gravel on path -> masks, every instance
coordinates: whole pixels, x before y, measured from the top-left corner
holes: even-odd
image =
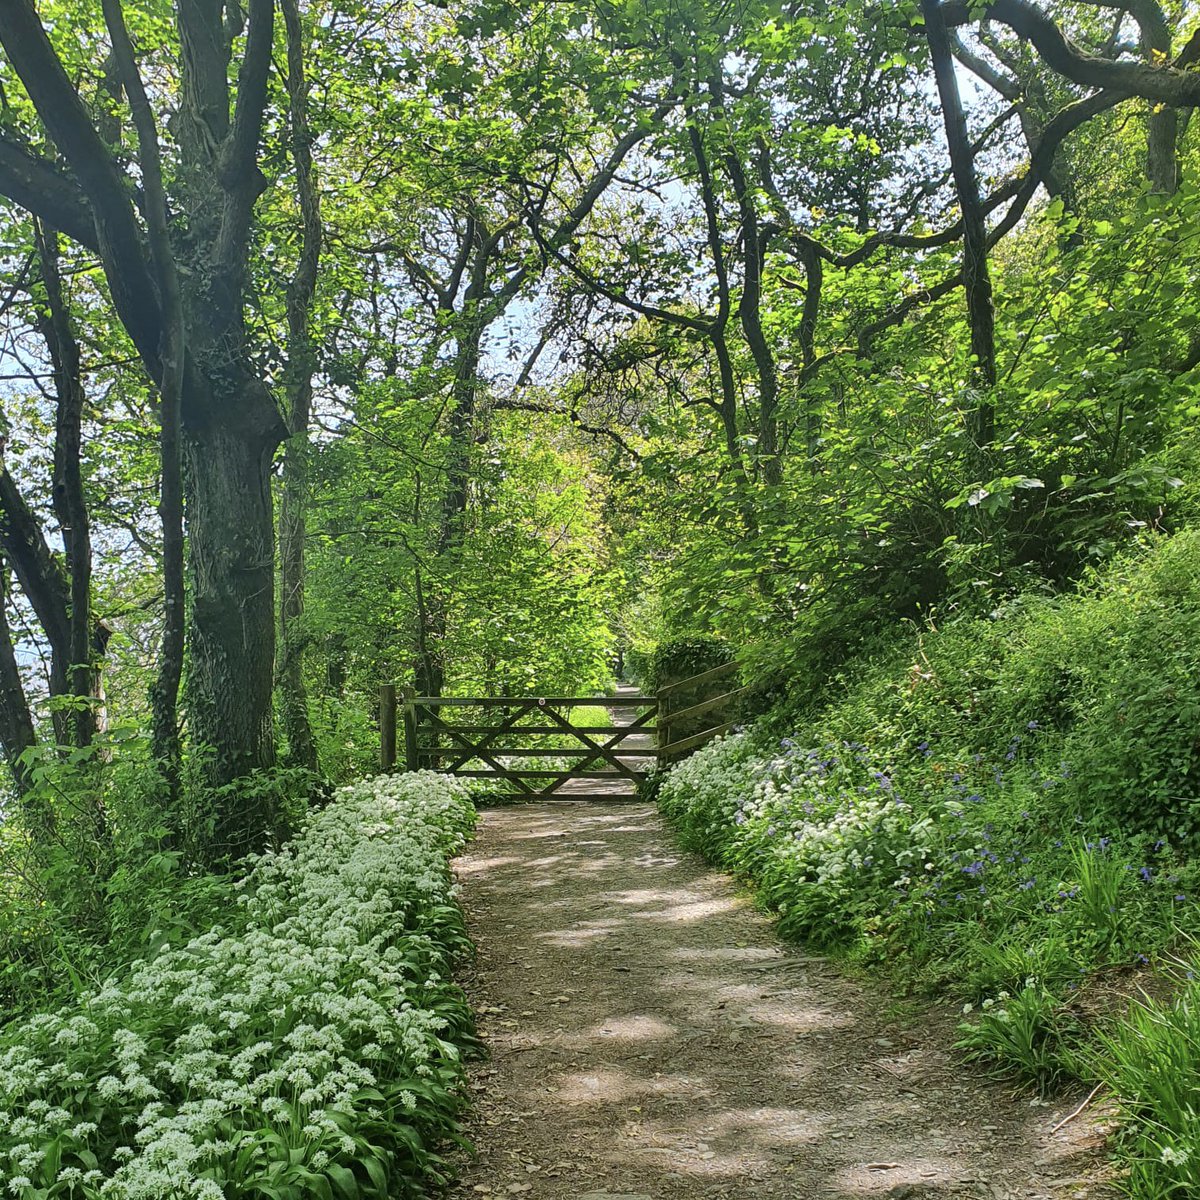
[[[982,1078],[951,1058],[954,1018],[943,1011],[898,1018],[886,1000],[821,957],[786,945],[728,878],[676,848],[652,806],[632,802],[529,805],[485,812],[477,839],[455,865],[479,958],[463,978],[490,1055],[471,1072],[475,1102],[467,1131],[478,1149],[449,1194],[457,1198],[524,1196],[532,1200],[833,1200],[974,1197],[989,1200],[1094,1200],[1103,1195],[1102,1129],[1090,1111],[1053,1133],[1080,1097],[1041,1105]]]

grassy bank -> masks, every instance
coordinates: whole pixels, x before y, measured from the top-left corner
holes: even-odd
[[[1175,958],[1189,955],[1200,877],[1193,860],[1200,820],[1200,535],[1182,534],[1119,564],[1069,598],[1026,597],[985,619],[929,622],[854,662],[827,688],[821,705],[784,707],[747,732],[709,747],[671,772],[660,789],[660,804],[687,844],[754,882],[788,935],[835,945],[862,964],[886,966],[906,988],[951,998],[965,1010],[962,1051],[990,1067],[1013,1071],[1044,1090],[1073,1075],[1108,1082],[1127,1117],[1122,1149],[1132,1193],[1144,1197],[1184,1194],[1200,1184],[1200,1134],[1189,1098],[1200,1084],[1195,1054],[1200,993]],[[1166,999],[1127,1011],[1126,997],[1149,979]]]

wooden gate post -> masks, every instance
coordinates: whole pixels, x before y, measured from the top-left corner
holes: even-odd
[[[404,704],[403,711],[405,758],[405,770],[410,771],[420,770],[418,743],[418,735],[416,713],[416,707],[414,703],[416,692],[413,687],[406,687],[403,691]]]
[[[397,712],[396,687],[392,683],[380,686],[379,709],[380,747],[380,766],[383,771],[390,771],[394,769],[396,761],[396,718]]]
[[[656,744],[656,766],[660,771],[669,765],[668,758],[664,752],[666,747],[671,744],[671,728],[668,716],[669,707],[660,689],[656,696],[657,703],[655,740]]]

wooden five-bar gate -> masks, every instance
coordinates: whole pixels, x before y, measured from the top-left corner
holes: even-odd
[[[730,663],[660,689],[652,695],[621,691],[610,697],[430,697],[386,685],[380,691],[381,764],[386,771],[397,767],[398,734],[402,734],[403,770],[434,769],[466,779],[504,782],[518,800],[561,798],[576,801],[629,799],[654,766],[671,763],[732,728],[731,705],[747,688],[729,689],[729,680],[737,674],[737,664]],[[606,724],[574,725],[569,717],[578,706],[628,713],[627,720]],[[591,790],[561,789],[577,780],[588,781]],[[574,759],[568,767],[550,760]],[[607,783],[622,790],[604,790]]]

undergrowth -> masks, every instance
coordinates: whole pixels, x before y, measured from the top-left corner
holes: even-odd
[[[1127,1120],[1120,1146],[1132,1194],[1142,1197],[1193,1194],[1200,1165],[1200,1129],[1189,1098],[1197,1094],[1200,992],[1189,978],[1178,997],[1127,1006],[1127,996],[1178,949],[1182,930],[1195,927],[1200,880],[1192,860],[1200,835],[1200,534],[1187,532],[1115,565],[1070,597],[1025,596],[985,619],[934,620],[846,666],[820,707],[784,706],[748,732],[714,743],[674,769],[658,786],[659,804],[686,844],[754,882],[786,935],[832,946],[863,966],[886,969],[905,990],[950,997],[964,1009],[959,1050],[984,1070],[1014,1074],[1044,1091],[1074,1077],[1101,1080],[1114,1090]]]
[[[461,784],[427,772],[380,778],[345,788],[282,850],[261,855],[240,883],[225,882],[238,920],[157,952],[57,1012],[40,1013],[10,1025],[0,1039],[0,1169],[10,1194],[22,1200],[106,1197],[129,1200],[195,1197],[215,1200],[418,1197],[442,1177],[441,1147],[460,1138],[456,1119],[462,1104],[461,1048],[474,1040],[464,996],[448,979],[452,960],[469,947],[446,866],[473,826],[474,810]]]

